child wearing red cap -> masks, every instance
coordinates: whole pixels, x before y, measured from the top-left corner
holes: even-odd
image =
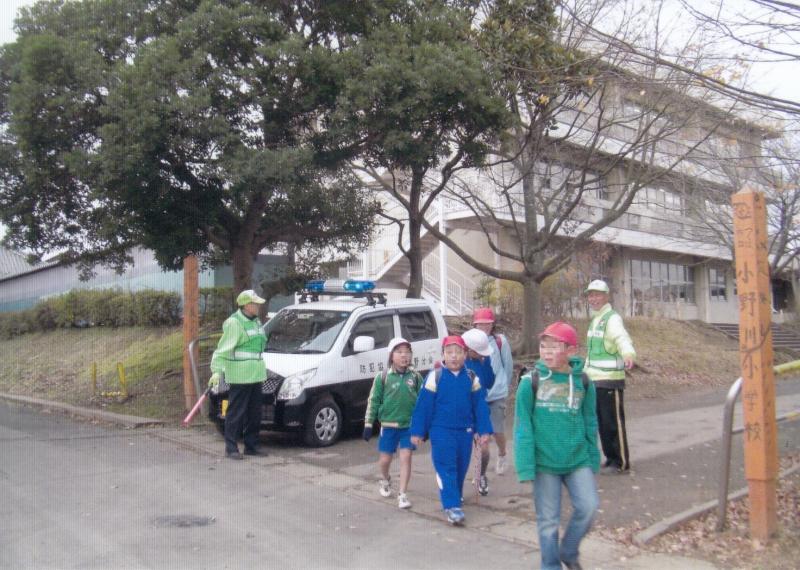
[[[491,385],[487,385],[487,401],[489,405],[494,437],[498,452],[495,470],[498,475],[504,475],[507,465],[507,443],[504,429],[506,414],[506,402],[513,379],[514,367],[510,342],[506,336],[497,332],[495,315],[492,309],[487,307],[475,309],[472,320],[474,327],[482,331],[489,337],[491,351],[491,365],[494,375],[494,380]],[[489,445],[482,447],[481,468],[481,484],[485,483],[488,491],[488,484],[486,480],[486,468],[490,460]]]
[[[468,351],[462,337],[453,335],[445,338],[443,342],[443,367],[430,372],[420,392],[411,420],[411,442],[418,446],[424,438],[430,437],[432,461],[436,472],[442,506],[450,524],[462,525],[465,517],[461,508],[463,485],[471,458],[473,435],[477,433],[481,442],[486,444],[492,432],[488,406],[482,393],[480,382],[474,374],[469,373],[464,364]]]
[[[578,559],[580,542],[590,529],[599,503],[594,475],[599,469],[600,457],[597,445],[597,427],[595,389],[593,383],[583,376],[583,360],[575,355],[577,348],[577,333],[573,327],[561,321],[548,326],[540,335],[540,358],[534,370],[521,378],[516,397],[514,432],[514,460],[519,482],[532,481],[542,570],[560,570],[563,565],[570,569],[581,569]],[[559,544],[562,484],[567,488],[572,504],[572,514],[562,539]]]

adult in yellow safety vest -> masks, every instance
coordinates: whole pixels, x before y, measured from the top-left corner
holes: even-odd
[[[587,300],[591,310],[592,318],[587,331],[587,356],[584,371],[594,383],[596,390],[597,411],[599,431],[602,449],[606,459],[600,474],[614,475],[626,473],[630,469],[629,450],[625,426],[624,401],[625,372],[633,367],[636,355],[631,339],[624,326],[622,318],[609,304],[610,289],[604,280],[593,280],[586,289]]]
[[[261,387],[267,376],[266,368],[262,355],[266,342],[258,316],[259,308],[266,301],[251,290],[244,290],[237,296],[237,304],[240,308],[223,323],[223,333],[213,354],[210,366],[213,374],[209,382],[210,386],[218,385],[221,374],[229,386],[228,405],[225,417],[224,440],[225,438],[225,456],[232,459],[243,459],[237,444],[239,436],[244,440],[244,455],[264,455],[259,449],[259,434],[261,419],[262,397]]]

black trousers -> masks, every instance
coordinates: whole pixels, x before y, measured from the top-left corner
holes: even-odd
[[[599,428],[600,439],[603,453],[606,458],[606,464],[622,470],[630,469],[628,443],[625,425],[624,402],[624,389],[612,389],[596,387],[596,405]]]
[[[258,449],[262,404],[262,382],[248,384],[229,384],[228,406],[226,411],[224,436],[226,453],[238,451],[237,439],[242,436],[246,452]]]

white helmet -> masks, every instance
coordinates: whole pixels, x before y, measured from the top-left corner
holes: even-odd
[[[477,328],[473,328],[463,333],[462,338],[467,347],[482,356],[491,356],[492,351],[489,345],[489,339],[485,332]]]

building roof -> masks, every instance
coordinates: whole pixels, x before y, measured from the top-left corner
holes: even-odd
[[[34,266],[28,263],[24,255],[4,247],[0,246],[0,279],[27,272],[34,269]]]

